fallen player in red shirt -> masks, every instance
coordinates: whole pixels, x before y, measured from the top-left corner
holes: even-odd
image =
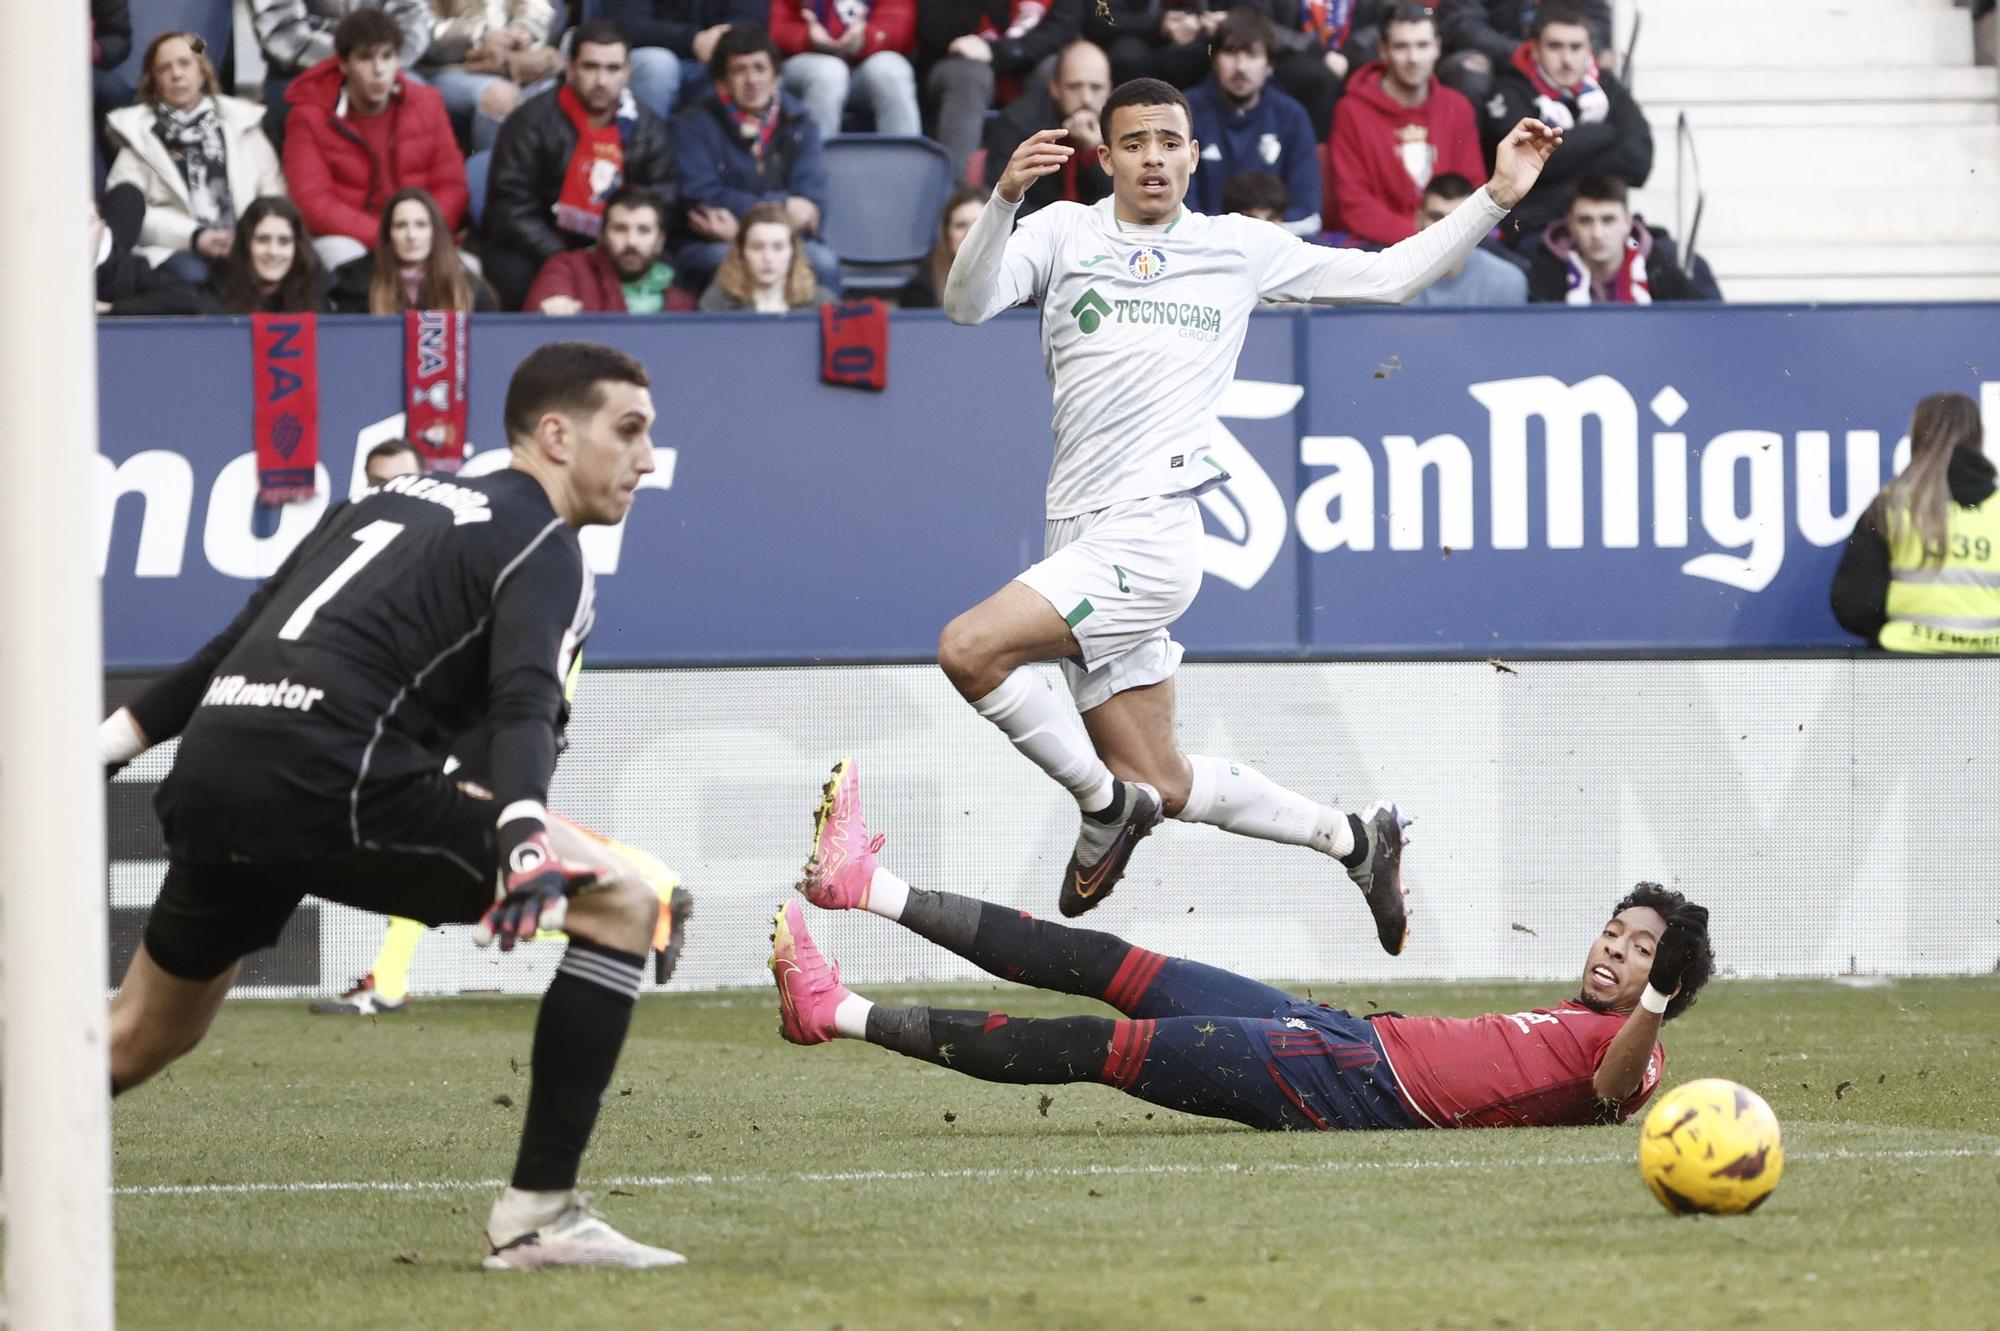
[[[882,914],[1006,980],[1104,1000],[1126,1016],[1031,1019],[990,1012],[882,1007],[848,990],[806,932],[802,905],[791,901],[776,916],[771,966],[780,994],[782,1035],[800,1045],[857,1037],[986,1081],[1023,1084],[1099,1081],[1161,1106],[1269,1130],[1582,1125],[1622,1121],[1641,1107],[1660,1081],[1666,1054],[1656,1038],[1661,1024],[1689,1007],[1714,970],[1705,909],[1654,883],[1641,883],[1618,903],[1585,960],[1580,993],[1552,1008],[1465,1018],[1358,1016],[1204,964],[1150,952],[1102,932],[1066,927],[967,897],[912,888],[876,862],[883,838],[870,837],[861,814],[854,763],[838,764],[816,816],[814,853],[799,889],[817,906]]]

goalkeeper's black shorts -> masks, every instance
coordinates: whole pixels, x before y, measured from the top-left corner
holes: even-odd
[[[475,923],[492,903],[498,865],[492,802],[471,797],[441,778],[412,793],[395,825],[405,834],[395,843],[299,857],[245,856],[231,849],[228,837],[213,826],[194,828],[179,818],[168,830],[169,868],[145,928],[144,943],[154,963],[176,978],[199,981],[215,978],[247,954],[273,945],[303,898],[308,895],[376,913],[416,919],[426,924]]]

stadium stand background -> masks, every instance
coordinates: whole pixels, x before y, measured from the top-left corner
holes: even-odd
[[[1956,300],[2000,298],[2000,80],[1993,65],[1994,14],[1989,7],[1976,24],[1965,0],[1889,0],[1863,5],[1828,5],[1815,0],[1683,0],[1638,4],[1620,4],[1622,44],[1640,22],[1633,70],[1637,95],[1655,130],[1655,170],[1633,201],[1637,210],[1685,236],[1697,191],[1706,195],[1698,241],[1732,302]],[[1692,152],[1677,132],[1683,117],[1692,133]]]

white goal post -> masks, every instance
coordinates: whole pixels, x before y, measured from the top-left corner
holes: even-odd
[[[0,46],[23,55],[0,87],[0,273],[0,650],[0,1009],[5,1019],[0,1164],[4,1171],[6,1323],[12,1328],[108,1331],[113,1322],[108,1073],[106,1051],[107,929],[104,884],[104,785],[95,745],[102,677],[100,608],[91,496],[98,420],[91,199],[90,15],[87,0],[38,0],[0,6]]]

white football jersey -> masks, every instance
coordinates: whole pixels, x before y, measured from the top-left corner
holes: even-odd
[[[1343,251],[1306,244],[1274,224],[1236,215],[1212,217],[1185,210],[1167,226],[1142,227],[1118,222],[1109,196],[1094,206],[1056,202],[1022,220],[1006,241],[997,283],[983,283],[981,321],[1029,297],[1039,302],[1045,365],[1053,388],[1055,453],[1047,490],[1047,516],[1052,520],[1143,497],[1203,490],[1227,477],[1207,451],[1217,425],[1214,409],[1235,371],[1250,314],[1261,300],[1305,301],[1315,294],[1328,270],[1341,266]],[[958,261],[979,261],[970,236]],[[987,208],[1012,211],[997,197]]]

